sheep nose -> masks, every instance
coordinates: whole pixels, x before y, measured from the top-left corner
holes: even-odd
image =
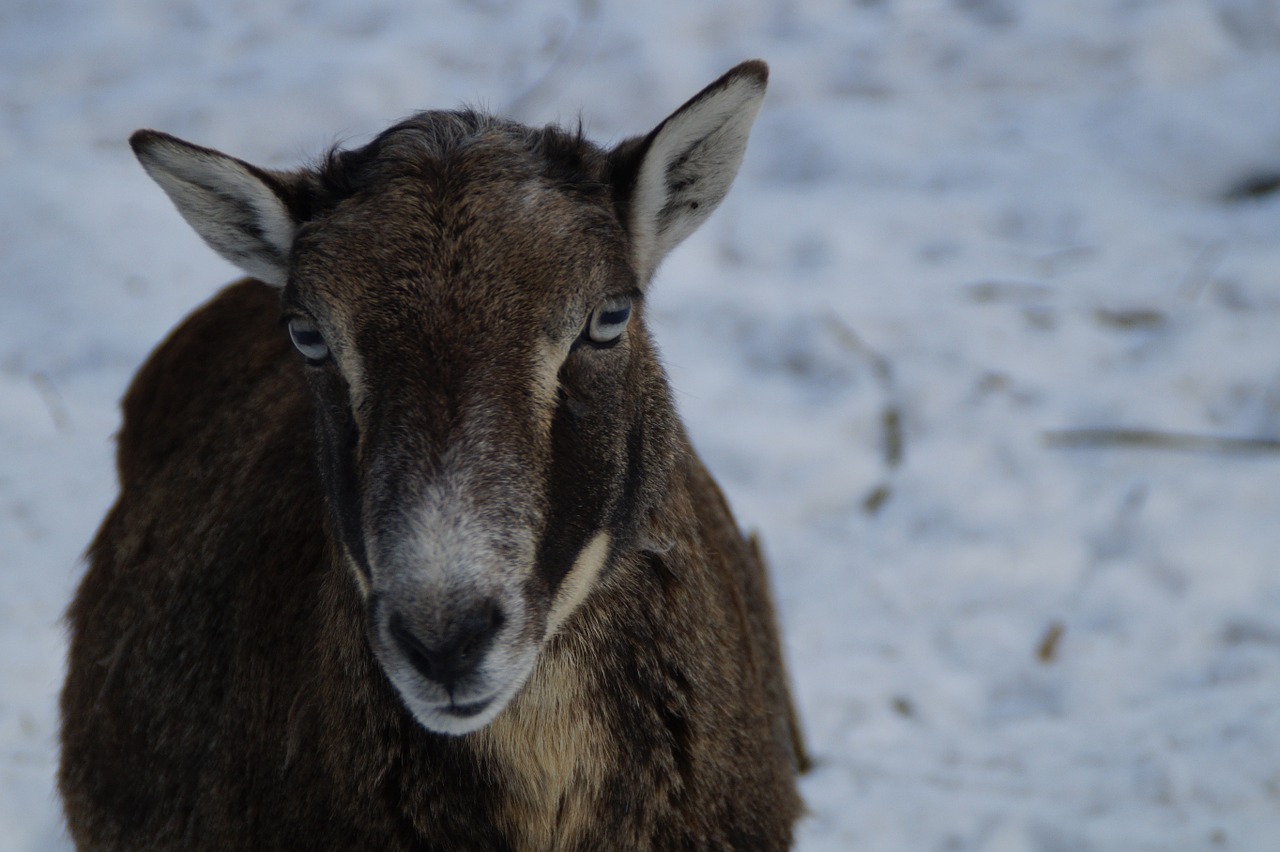
[[[455,615],[447,629],[426,635],[411,628],[406,619],[398,612],[392,613],[388,626],[390,635],[408,660],[422,676],[441,685],[451,692],[455,685],[477,670],[494,638],[505,620],[496,601],[489,600],[465,613]]]

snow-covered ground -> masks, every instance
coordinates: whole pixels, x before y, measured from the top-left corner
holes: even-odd
[[[199,242],[133,160],[124,141],[135,127],[156,127],[265,165],[288,166],[339,140],[357,142],[413,110],[475,102],[531,122],[578,119],[603,142],[643,131],[737,60],[759,56],[772,63],[771,88],[737,186],[719,213],[663,267],[654,295],[657,332],[691,433],[747,525],[763,530],[816,769],[802,785],[811,812],[799,832],[802,850],[1275,850],[1280,838],[1280,452],[1221,444],[1065,446],[1061,430],[1130,428],[1215,437],[1280,438],[1280,194],[1240,192],[1280,176],[1280,4],[1266,0],[750,0],[351,2],[343,0],[10,0],[0,11],[0,849],[41,850],[66,847],[52,784],[64,639],[59,619],[80,571],[79,556],[115,492],[111,439],[125,382],[164,332],[235,273]]]

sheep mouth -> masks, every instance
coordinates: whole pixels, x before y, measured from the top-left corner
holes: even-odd
[[[404,705],[423,727],[435,733],[450,735],[461,735],[476,731],[492,722],[510,703],[523,686],[533,668],[537,658],[537,648],[522,649],[515,660],[465,684],[457,684],[451,689],[425,679],[407,662],[396,657],[393,649],[383,649],[384,670],[399,693]]]
[[[488,708],[492,703],[492,699],[488,699],[482,701],[466,703],[451,703],[442,711],[455,717],[468,718],[478,715]]]

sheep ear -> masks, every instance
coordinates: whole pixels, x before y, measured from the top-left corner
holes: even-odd
[[[215,251],[250,275],[275,286],[285,285],[293,240],[301,219],[302,176],[263,170],[219,152],[189,143],[172,136],[149,130],[139,130],[129,141],[143,167],[168,195],[187,222]]]
[[[647,282],[662,259],[700,225],[724,198],[741,164],[749,133],[766,90],[768,71],[766,63],[755,59],[738,65],[696,95],[644,137],[623,142],[610,154],[616,192],[621,200],[632,243],[632,260],[642,280]]]

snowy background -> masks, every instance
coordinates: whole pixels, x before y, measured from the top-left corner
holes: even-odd
[[[236,274],[202,245],[132,159],[124,140],[135,127],[159,128],[265,165],[287,167],[342,139],[356,144],[412,110],[476,102],[533,123],[582,119],[601,142],[644,131],[732,64],[756,56],[772,63],[771,87],[738,183],[720,212],[664,265],[654,293],[655,330],[693,437],[747,525],[763,531],[816,770],[802,783],[811,812],[799,831],[801,850],[1280,850],[1280,322],[1280,193],[1266,191],[1280,180],[1280,4],[1263,0],[653,0],[342,2],[338,0],[5,0],[0,6],[0,850],[56,850],[67,846],[52,785],[64,638],[59,619],[82,568],[78,559],[115,492],[112,450],[120,397],[133,371],[164,332]],[[1104,430],[1157,430],[1171,438]]]

